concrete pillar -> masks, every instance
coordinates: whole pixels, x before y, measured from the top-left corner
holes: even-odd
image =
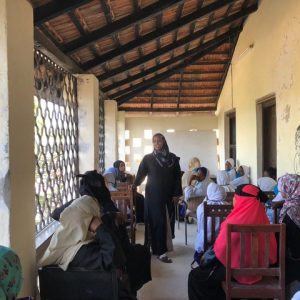
[[[78,81],[78,102],[79,108],[78,112],[79,116],[78,124],[79,132],[79,168],[80,174],[88,170],[99,169],[99,83],[97,79],[94,75],[77,75]]]
[[[117,125],[118,115],[117,106],[117,102],[113,100],[106,100],[105,102],[104,100],[105,110],[104,108],[105,114],[105,168],[111,167],[112,166],[114,161],[117,160],[118,150],[118,146]]]
[[[118,114],[117,130],[118,134],[118,159],[123,160],[125,163],[125,112],[123,111],[119,111]]]
[[[29,295],[34,295],[36,283],[35,250],[35,194],[34,190],[35,182],[34,133],[34,104],[33,97],[34,93],[33,68],[33,11],[30,3],[26,0],[13,1],[9,0],[0,0],[0,59],[1,63],[0,72],[0,178],[0,244],[13,248],[20,257],[23,271],[24,282],[20,296]]]

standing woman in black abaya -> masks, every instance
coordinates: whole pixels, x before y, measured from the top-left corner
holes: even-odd
[[[179,157],[170,152],[165,137],[159,133],[153,136],[152,140],[154,149],[152,153],[144,156],[140,164],[134,184],[134,187],[139,186],[147,175],[147,180],[145,192],[145,245],[151,245],[152,253],[158,257],[162,262],[169,263],[173,261],[167,256],[167,252],[173,250],[172,238],[174,238],[175,220],[175,205],[182,194],[181,179],[181,172],[179,162]]]

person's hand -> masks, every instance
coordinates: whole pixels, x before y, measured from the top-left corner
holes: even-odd
[[[173,203],[176,205],[178,204],[180,197],[176,196],[172,198]]]
[[[121,225],[125,223],[125,220],[123,214],[121,212],[117,212],[115,216],[115,221],[117,225]]]
[[[102,224],[102,220],[98,217],[94,216],[91,221],[89,227],[89,231],[93,232],[94,233],[95,233],[98,227]]]
[[[198,175],[196,174],[192,174],[189,181],[189,185],[191,185],[194,180],[198,180]]]

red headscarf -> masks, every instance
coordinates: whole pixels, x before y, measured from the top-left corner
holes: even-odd
[[[249,224],[257,225],[270,224],[265,211],[264,205],[260,202],[261,192],[259,188],[253,185],[247,184],[238,189],[235,194],[235,204],[233,209],[221,226],[220,232],[214,244],[214,249],[216,256],[223,265],[226,266],[226,246],[227,224],[240,224],[245,225]],[[240,267],[240,237],[239,233],[233,233],[231,240],[232,246],[231,250],[232,254],[231,261],[231,265],[234,269]],[[270,263],[272,264],[276,262],[277,258],[277,247],[275,235],[271,233],[270,240]],[[252,284],[262,279],[262,276],[237,276],[235,279],[239,282],[245,284]],[[249,246],[250,244],[250,236],[246,236],[246,249],[244,254],[245,267],[250,266],[251,256],[251,250]],[[263,260],[265,248],[263,236],[262,234],[259,238],[259,265],[263,267]]]

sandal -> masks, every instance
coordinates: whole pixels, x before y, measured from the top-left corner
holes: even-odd
[[[172,259],[167,256],[162,256],[164,257],[157,256],[157,257],[161,262],[166,263],[172,263],[173,262]]]

